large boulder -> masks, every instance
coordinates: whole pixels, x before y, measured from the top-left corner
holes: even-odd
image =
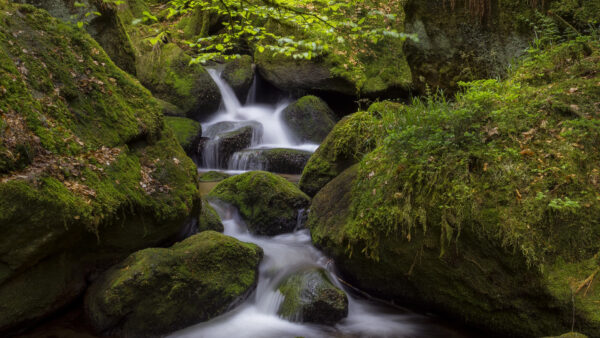
[[[335,125],[336,118],[334,113],[329,107],[326,102],[315,96],[305,96],[294,102],[284,109],[281,116],[286,125],[292,132],[297,139],[302,142],[321,143],[326,137]]]
[[[53,16],[60,19],[74,24],[80,22],[84,23],[85,29],[103,48],[117,66],[131,74],[135,75],[136,71],[135,62],[136,61],[134,48],[122,21],[120,17],[116,6],[105,3],[101,0],[83,0],[78,2],[83,6],[77,6],[74,1],[68,0],[16,0],[17,3],[30,4],[42,9],[46,10]],[[99,13],[100,15],[92,14]]]
[[[263,171],[255,171],[228,178],[219,183],[209,194],[209,198],[215,198],[225,202],[230,203],[238,208],[242,217],[246,221],[251,232],[261,235],[275,235],[293,231],[297,224],[300,209],[307,209],[310,203],[310,199],[294,185],[282,177]]]
[[[233,238],[211,231],[205,231],[176,244],[170,248],[151,248],[136,252],[104,273],[90,287],[85,298],[86,313],[95,329],[101,334],[114,334],[127,337],[157,337],[215,317],[225,312],[243,301],[255,287],[258,279],[258,267],[262,257],[262,249],[256,245],[241,242]]]
[[[349,80],[332,72],[333,65],[323,61],[294,60],[281,55],[277,56],[272,56],[267,53],[256,53],[255,60],[259,74],[266,80],[282,91],[288,92],[294,95],[305,95],[308,93],[333,93],[351,96],[355,95],[356,91],[355,85]]]
[[[313,199],[307,225],[314,243],[334,259],[346,281],[381,298],[421,306],[453,317],[467,324],[507,336],[548,336],[559,335],[572,329],[596,337],[600,331],[600,289],[597,285],[599,275],[600,230],[599,175],[595,165],[600,158],[598,119],[600,68],[600,43],[580,38],[538,53],[526,60],[506,81],[490,80],[474,82],[452,103],[429,100],[399,107],[396,112],[382,113],[388,132],[384,142],[325,186]]]
[[[133,251],[168,241],[179,233],[183,225],[198,213],[199,203],[196,169],[165,124],[156,103],[148,91],[111,61],[100,45],[85,32],[50,16],[47,12],[31,6],[0,2],[0,158],[0,333],[31,325],[77,299],[83,293],[86,275],[125,257]]]
[[[348,312],[348,298],[344,292],[332,284],[324,270],[316,268],[298,272],[288,276],[279,286],[277,290],[283,294],[284,299],[278,310],[278,314],[284,318],[292,321],[324,324],[331,325],[336,323],[347,316]]]
[[[273,148],[271,149],[250,149],[237,152],[233,154],[228,164],[228,168],[234,170],[261,170],[283,174],[301,174],[303,169],[311,156],[311,152],[293,149],[279,148]]]
[[[299,184],[300,189],[310,196],[314,196],[322,187],[338,175],[344,170],[359,161],[363,155],[374,148],[381,133],[378,118],[372,112],[359,112],[344,118],[338,122],[330,133],[309,160],[304,169]]]
[[[136,65],[138,80],[157,97],[179,108],[179,112],[197,120],[200,120],[215,112],[218,108],[221,100],[221,96],[217,86],[203,67],[197,64],[190,64],[191,56],[187,55],[176,43],[169,43],[157,42],[153,45],[143,38],[146,26],[140,26],[138,31],[131,31],[131,35],[134,40],[138,53]]]

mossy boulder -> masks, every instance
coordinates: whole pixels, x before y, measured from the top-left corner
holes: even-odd
[[[254,77],[254,67],[252,57],[248,55],[242,55],[241,57],[233,60],[226,63],[223,72],[221,76],[232,88],[241,102],[245,102]]]
[[[134,48],[122,21],[118,14],[117,6],[104,3],[100,0],[83,0],[79,2],[85,6],[75,6],[74,2],[69,0],[16,0],[17,3],[29,4],[48,11],[52,16],[71,23],[84,22],[86,30],[103,48],[117,66],[131,74],[135,75],[136,71],[135,64],[135,53]],[[100,13],[100,16],[87,14],[93,12]]]
[[[89,289],[85,298],[85,310],[92,324],[99,333],[129,336],[157,337],[215,317],[225,312],[243,301],[255,287],[258,277],[258,267],[262,257],[262,249],[254,244],[245,243],[213,231],[205,231],[176,244],[170,248],[151,248],[136,252],[122,262],[106,271]]]
[[[207,137],[200,141],[197,153],[200,162],[212,167],[223,168],[228,168],[228,165],[234,153],[241,151],[258,142],[262,137],[264,130],[262,124],[255,121],[250,121],[236,122],[225,121],[213,125],[207,128],[204,134]]]
[[[338,122],[330,133],[309,160],[304,169],[299,184],[300,189],[312,197],[327,183],[338,175],[344,170],[359,161],[365,153],[367,153],[375,147],[377,139],[381,133],[378,118],[372,112],[359,112],[344,118]]]
[[[86,275],[125,257],[133,251],[168,241],[179,233],[186,221],[196,216],[200,205],[195,167],[164,123],[153,97],[133,78],[115,65],[97,42],[85,32],[50,16],[47,12],[31,6],[5,3],[0,15],[0,122],[0,233],[0,333],[30,325],[75,300],[83,291]]]
[[[270,149],[248,149],[234,153],[229,162],[229,169],[244,170],[257,169],[282,174],[301,174],[303,169],[311,156],[311,152],[293,149],[279,148],[274,148]]]
[[[221,218],[215,210],[203,196],[202,201],[202,208],[199,216],[198,223],[198,229],[200,232],[208,230],[212,230],[220,232],[224,232],[224,227]]]
[[[285,297],[278,310],[278,314],[286,319],[297,322],[305,322],[332,325],[336,323],[347,316],[348,312],[348,298],[344,292],[332,284],[324,270],[317,268],[314,268],[295,273],[289,276],[279,285],[278,289]]]
[[[209,198],[215,198],[233,205],[238,208],[242,217],[246,221],[251,232],[261,235],[275,235],[293,231],[297,224],[299,210],[308,208],[311,200],[294,185],[282,177],[263,171],[255,171],[228,178],[219,183],[209,194]]]
[[[255,61],[259,74],[267,81],[280,90],[300,96],[309,93],[317,94],[323,92],[340,94],[349,96],[353,96],[356,92],[356,88],[353,82],[341,76],[335,75],[331,69],[335,66],[326,62],[302,60],[293,60],[282,55],[276,56],[272,56],[267,53],[255,53]]]
[[[508,336],[544,336],[559,335],[571,329],[594,337],[600,332],[600,290],[598,284],[600,241],[600,213],[598,175],[595,164],[600,157],[598,125],[600,46],[597,40],[580,38],[537,53],[524,60],[505,81],[487,80],[468,83],[453,103],[433,99],[417,100],[410,105],[398,105],[395,110],[379,112],[387,130],[374,149],[353,166],[327,184],[313,199],[308,223],[314,243],[332,257],[348,282],[379,297],[436,310],[470,325]]]
[[[139,32],[131,33],[138,51],[136,67],[138,80],[158,98],[176,106],[189,117],[194,119],[199,120],[215,112],[218,108],[221,98],[218,88],[204,68],[199,65],[190,65],[191,56],[187,55],[176,43],[158,43],[154,47],[142,38],[143,30],[149,28],[141,27]]]
[[[334,113],[329,107],[326,102],[315,96],[305,96],[286,107],[281,116],[286,125],[293,133],[298,140],[302,142],[321,143],[326,137],[335,125],[336,118]]]
[[[197,148],[197,144],[201,136],[202,138],[202,129],[200,123],[194,120],[188,118],[167,116],[165,119],[166,124],[173,132],[178,141],[185,151],[189,153],[193,152]]]

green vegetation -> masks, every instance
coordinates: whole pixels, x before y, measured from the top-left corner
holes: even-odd
[[[75,299],[83,291],[85,270],[104,265],[108,261],[121,258],[135,250],[162,242],[178,233],[185,220],[198,210],[199,201],[195,167],[177,143],[170,130],[165,128],[162,117],[153,98],[136,80],[116,67],[97,42],[84,32],[58,20],[31,6],[3,3],[4,9],[0,14],[0,119],[5,127],[0,134],[0,242],[4,256],[0,275],[0,298],[5,305],[0,308],[0,331],[43,317]]]
[[[191,148],[195,139],[201,136],[202,130],[200,123],[191,119],[182,117],[173,117],[169,116],[164,118],[167,126],[170,127],[178,141],[183,148],[187,150]]]
[[[375,108],[384,132],[375,141],[374,151],[359,159],[360,163],[327,185],[314,199],[309,222],[314,241],[332,254],[344,270],[362,287],[376,293],[409,301],[424,302],[473,324],[500,332],[532,335],[559,334],[572,326],[573,305],[575,309],[575,329],[590,334],[599,330],[598,289],[595,283],[600,248],[596,239],[600,234],[600,192],[595,165],[599,159],[598,119],[600,46],[597,40],[578,38],[562,44],[550,46],[544,51],[533,51],[506,81],[487,80],[461,84],[464,89],[452,103],[437,95],[415,100],[409,105],[378,104]]]
[[[220,315],[244,298],[256,286],[258,266],[262,258],[262,249],[253,244],[243,243],[233,238],[211,231],[205,231],[176,244],[170,248],[151,248],[136,252],[119,264],[106,271],[88,290],[85,301],[86,309],[95,328],[100,332],[117,332],[123,336],[159,336]]]
[[[303,171],[299,186],[301,190],[311,196],[315,194],[332,179],[334,178],[347,168],[356,163],[367,153],[373,149],[382,135],[380,123],[375,115],[369,112],[359,112],[342,119],[334,128],[309,160]]]
[[[242,216],[247,223],[250,230],[256,234],[273,235],[293,231],[297,224],[298,209],[307,209],[310,203],[310,199],[294,185],[282,177],[264,171],[254,171],[225,179],[210,192],[209,198],[214,198],[232,204],[238,208]]]

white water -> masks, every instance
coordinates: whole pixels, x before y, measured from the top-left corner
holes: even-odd
[[[256,93],[249,93],[247,104],[243,106],[239,101],[233,90],[221,77],[220,71],[210,68],[208,72],[220,90],[223,100],[222,108],[213,119],[202,124],[203,136],[211,138],[204,146],[202,168],[225,169],[238,170],[242,168],[221,165],[230,159],[220,159],[217,149],[219,142],[219,135],[228,132],[236,130],[250,123],[257,123],[262,125],[263,131],[260,137],[253,137],[252,143],[248,148],[253,149],[276,148],[283,148],[304,150],[314,152],[318,146],[317,144],[303,143],[297,142],[282,120],[281,114],[290,102],[284,101],[273,105],[255,104]],[[233,122],[229,128],[223,128],[223,122]],[[243,168],[247,170],[260,168]]]
[[[305,229],[298,229],[294,232],[273,237],[263,237],[251,235],[236,209],[228,205],[211,203],[222,219],[225,227],[224,233],[245,242],[253,242],[264,249],[264,258],[260,266],[257,289],[244,303],[234,310],[210,321],[193,326],[172,334],[169,338],[258,338],[303,337],[307,338],[334,337],[462,337],[465,336],[440,325],[427,317],[406,311],[393,310],[348,294],[349,302],[349,316],[333,327],[321,325],[291,322],[279,317],[277,311],[283,299],[283,295],[276,289],[283,278],[294,272],[307,267],[323,267],[331,273],[333,267],[330,260],[312,245],[309,232]],[[341,288],[333,274],[329,278]]]

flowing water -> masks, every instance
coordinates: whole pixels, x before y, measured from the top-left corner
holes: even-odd
[[[216,69],[208,69],[209,74],[217,85],[222,95],[222,107],[215,117],[203,124],[203,136],[210,139],[203,146],[201,169],[207,170],[214,169],[224,169],[232,171],[240,171],[264,169],[266,164],[257,162],[255,157],[247,155],[238,155],[235,153],[254,148],[262,150],[277,148],[293,149],[314,152],[318,146],[317,144],[303,143],[297,142],[295,136],[290,133],[280,115],[290,102],[284,100],[273,105],[256,103],[256,84],[253,85],[248,96],[246,105],[241,104],[232,88],[221,78],[221,72]],[[229,158],[222,158],[219,149],[220,143],[232,132],[240,130],[245,127],[252,128],[252,139],[249,145],[243,149],[239,149],[232,155],[233,161]]]
[[[216,201],[211,203],[223,221],[225,234],[246,242],[255,243],[264,250],[264,258],[260,265],[257,288],[244,303],[231,311],[210,321],[193,326],[172,334],[170,338],[228,338],[333,337],[337,338],[374,337],[468,337],[471,336],[442,324],[440,320],[406,310],[388,307],[378,303],[358,297],[341,285],[336,277],[334,263],[312,245],[309,230],[302,228],[303,211],[299,212],[298,225],[294,232],[271,237],[256,236],[251,234],[235,207]],[[218,85],[223,95],[223,108],[213,119],[203,126],[204,136],[211,138],[205,145],[203,167],[208,168],[222,168],[224,162],[217,150],[222,137],[231,131],[250,126],[254,129],[250,147],[234,153],[228,161],[228,172],[239,173],[244,170],[265,169],[265,164],[256,159],[259,153],[251,149],[287,148],[314,151],[318,145],[296,143],[279,116],[288,103],[284,102],[272,106],[255,104],[256,88],[251,90],[245,107],[240,104],[232,89],[222,80],[217,69],[208,71]],[[348,316],[334,326],[329,326],[294,322],[278,317],[277,312],[284,297],[278,290],[279,284],[285,277],[309,267],[320,267],[327,271],[332,282],[347,292],[349,303]]]
[[[322,337],[450,337],[468,337],[466,335],[440,324],[437,320],[405,310],[392,309],[370,301],[356,297],[348,290],[349,308],[348,316],[336,325],[332,326],[290,322],[277,316],[277,311],[284,297],[277,289],[282,279],[292,273],[311,267],[320,267],[326,269],[330,275],[330,280],[343,290],[343,285],[339,284],[334,274],[334,267],[331,261],[312,245],[308,229],[299,228],[295,232],[271,237],[255,236],[249,233],[246,225],[235,208],[224,203],[211,203],[222,219],[225,229],[224,233],[245,242],[255,243],[264,249],[264,258],[260,266],[258,284],[255,292],[241,305],[232,311],[208,322],[196,325],[172,334],[169,338],[226,338],[237,337],[241,338]]]

